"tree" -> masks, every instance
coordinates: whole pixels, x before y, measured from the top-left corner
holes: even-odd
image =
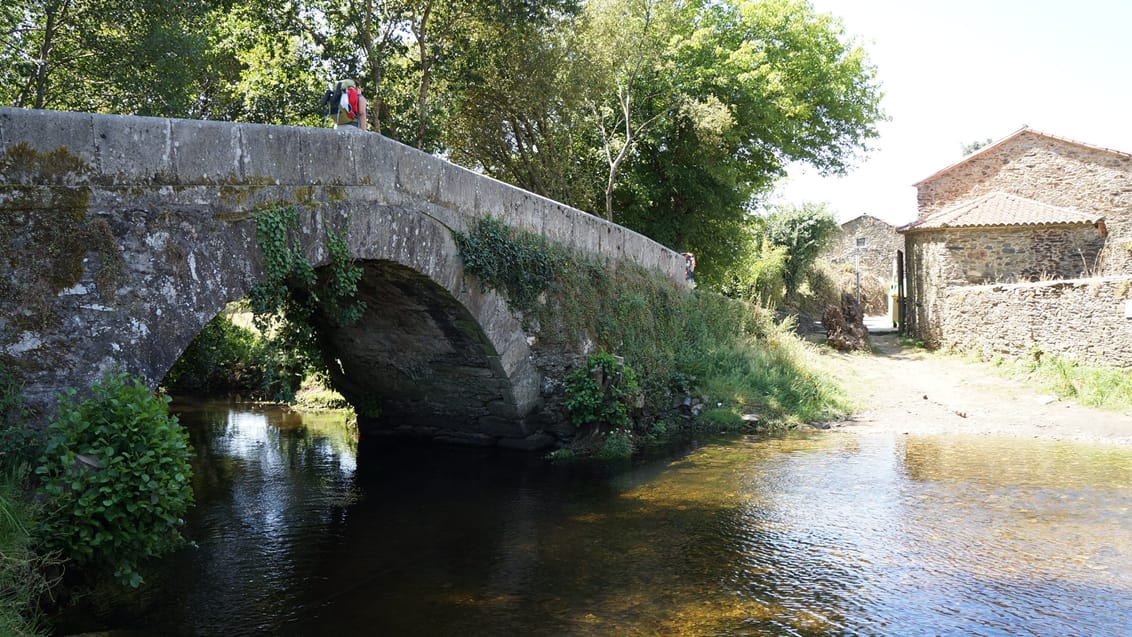
[[[972,154],[983,148],[992,144],[994,140],[989,137],[982,141],[976,141],[961,145],[962,156],[966,156]]]
[[[235,119],[273,123],[317,122],[317,63],[298,23],[298,7],[255,0],[236,5],[226,0],[201,0],[173,3],[156,0],[113,2],[106,0],[20,0],[0,11],[7,36],[0,40],[0,93],[8,104],[37,108],[215,119]]]
[[[697,253],[698,281],[720,285],[750,247],[748,233],[754,218],[751,211],[759,197],[770,190],[790,162],[805,162],[830,175],[844,172],[877,134],[875,124],[884,117],[879,107],[880,91],[863,49],[846,39],[840,23],[829,15],[817,15],[803,0],[731,0],[699,4],[692,27],[670,40],[663,82],[672,84],[685,96],[677,110],[659,120],[639,143],[637,156],[616,196],[616,220],[675,249]]]
[[[454,63],[455,79],[451,80],[459,97],[443,132],[443,140],[452,160],[481,170],[489,175],[562,202],[584,209],[594,209],[601,191],[600,168],[592,151],[598,142],[589,129],[584,92],[585,82],[581,67],[573,62],[580,56],[574,32],[577,17],[569,11],[553,11],[535,23],[482,25],[478,38]]]
[[[785,249],[785,257],[782,267],[782,276],[788,297],[795,294],[811,270],[819,254],[839,229],[839,224],[823,204],[806,203],[799,206],[785,205],[772,210],[761,219],[756,236],[762,241]]]
[[[606,168],[604,199],[605,219],[613,221],[613,192],[624,162],[634,150],[640,136],[660,118],[678,105],[683,96],[664,82],[663,70],[669,51],[667,44],[688,22],[684,3],[672,0],[589,0],[586,5],[586,16],[581,36],[584,46],[585,63],[592,67],[590,78],[591,93],[587,102],[600,137]]]

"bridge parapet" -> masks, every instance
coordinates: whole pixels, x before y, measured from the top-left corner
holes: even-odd
[[[451,229],[465,231],[478,217],[493,216],[513,227],[533,232],[582,252],[615,259],[630,258],[646,268],[663,271],[677,281],[683,281],[683,257],[640,234],[584,212],[455,165],[379,135],[329,129],[34,110],[0,107],[0,142],[7,153],[21,144],[38,153],[52,153],[63,147],[83,168],[45,175],[39,166],[7,162],[0,185],[54,185],[90,188],[96,198],[100,190],[139,187],[168,187],[190,192],[186,202],[209,205],[217,212],[242,212],[266,202],[317,197],[409,207],[433,217]]]

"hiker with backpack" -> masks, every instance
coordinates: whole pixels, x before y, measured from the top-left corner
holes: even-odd
[[[367,130],[367,102],[356,82],[349,79],[336,81],[325,93],[322,99],[322,106],[327,109],[327,119],[333,123],[336,129],[356,130],[363,131]]]

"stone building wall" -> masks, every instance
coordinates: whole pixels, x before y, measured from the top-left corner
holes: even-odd
[[[940,343],[943,347],[965,351],[979,351],[985,355],[1024,356],[1036,346],[1046,353],[1092,365],[1132,368],[1132,276],[1111,277],[1000,285],[953,287],[941,292],[944,300],[939,318]]]
[[[860,270],[863,277],[868,276],[887,287],[893,278],[893,261],[898,250],[904,250],[904,237],[895,231],[895,227],[875,217],[868,215],[862,215],[841,225],[840,230],[822,254],[828,262],[834,265],[847,265],[855,267],[857,256],[860,256]],[[863,240],[863,245],[858,244]]]
[[[1088,226],[1015,226],[995,228],[958,228],[911,233],[907,235],[906,271],[912,308],[908,308],[907,324],[914,334],[931,344],[939,344],[941,333],[935,323],[946,297],[940,291],[957,286],[1026,282],[1087,277],[1096,274],[1099,263],[1099,254],[1105,243],[1095,228]]]
[[[1132,274],[1132,154],[1099,148],[1025,130],[917,184],[920,217],[996,191],[1008,193],[1056,206],[1102,214],[1110,237],[1099,265],[1105,274]]]
[[[939,264],[927,264],[929,276],[934,276],[941,285],[957,285],[1026,282],[1053,279],[1070,279],[1090,276],[1095,274],[1099,253],[1105,242],[1094,227],[1078,226],[1023,226],[992,228],[967,228],[938,231],[946,236],[946,249],[938,253]],[[911,240],[916,240],[918,233],[911,235]]]

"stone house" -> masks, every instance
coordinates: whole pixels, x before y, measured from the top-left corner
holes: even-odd
[[[918,219],[898,229],[905,237],[906,331],[932,345],[973,347],[1018,355],[1035,346],[1076,356],[1084,351],[1071,341],[1080,337],[1071,326],[1085,332],[1109,334],[1116,340],[1090,345],[1088,358],[1105,358],[1101,350],[1126,348],[1127,354],[1117,354],[1132,364],[1132,323],[1125,317],[1132,267],[1132,155],[1024,128],[915,184],[918,192]],[[1055,324],[1051,317],[1077,317],[1088,315],[1102,322]],[[1094,299],[1090,309],[1054,306],[1082,302],[1085,297]],[[1007,344],[993,334],[1004,332],[1015,334]],[[1089,286],[1095,291],[1084,295],[1074,287]]]
[[[904,238],[896,232],[896,227],[878,218],[867,214],[863,214],[840,225],[840,230],[823,250],[821,256],[840,274],[847,274],[851,278],[859,269],[865,313],[873,315],[887,312],[888,293],[894,277],[893,265],[896,255],[904,246]]]

